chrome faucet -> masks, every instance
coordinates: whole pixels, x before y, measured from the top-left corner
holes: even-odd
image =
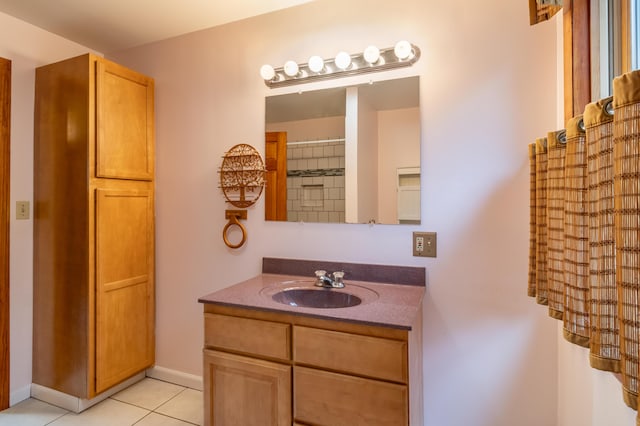
[[[343,283],[344,271],[337,271],[332,274],[333,279],[327,275],[325,270],[316,270],[315,273],[317,280],[315,284],[316,286],[328,288],[344,288],[344,281]]]

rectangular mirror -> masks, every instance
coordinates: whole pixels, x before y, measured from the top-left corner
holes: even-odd
[[[352,86],[272,96],[266,98],[265,129],[265,160],[267,171],[265,195],[265,220],[338,223],[420,224],[420,135],[419,76]]]

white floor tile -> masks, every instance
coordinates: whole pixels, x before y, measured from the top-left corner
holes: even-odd
[[[135,424],[135,426],[192,426],[192,424],[176,419],[155,413],[151,413],[142,419],[142,420]]]
[[[190,389],[187,388],[175,397],[155,410],[158,413],[164,414],[168,416],[184,420],[185,421],[199,425],[203,425],[204,410],[203,405],[203,395],[201,391]]]
[[[158,380],[147,378],[114,395],[110,398],[150,410],[154,410],[177,395],[185,389],[184,387]]]
[[[151,412],[150,411],[111,399],[108,399],[98,404],[79,414],[71,413],[67,414],[51,423],[52,426],[131,426]]]
[[[32,398],[30,398],[6,410],[0,412],[0,426],[43,426],[66,414],[66,410],[62,409]]]

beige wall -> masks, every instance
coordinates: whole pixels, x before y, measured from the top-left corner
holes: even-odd
[[[448,0],[364,1],[319,0],[299,7],[115,54],[111,57],[157,78],[157,145],[158,365],[200,375],[202,323],[197,297],[259,273],[261,257],[270,256],[427,266],[428,287],[424,305],[424,361],[426,425],[439,426],[555,425],[556,416],[557,335],[555,326],[526,295],[528,239],[528,164],[526,144],[556,125],[555,25],[528,26],[527,2]],[[223,152],[235,143],[251,143],[263,152],[264,96],[322,87],[321,83],[281,89],[267,89],[257,73],[263,62],[278,66],[290,58],[304,63],[312,53],[331,58],[338,50],[361,51],[371,42],[386,48],[404,37],[422,48],[422,58],[411,68],[365,77],[374,79],[420,75],[423,179],[422,226],[400,226],[279,223],[263,221],[263,200],[249,210],[247,245],[236,252],[225,247],[220,234],[224,224],[224,198],[217,188],[217,172]],[[411,257],[411,232],[418,229],[437,231],[439,246],[436,260]],[[362,80],[347,78],[329,84],[348,85]]]

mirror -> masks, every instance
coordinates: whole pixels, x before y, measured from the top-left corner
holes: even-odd
[[[266,220],[283,220],[295,222],[420,224],[420,132],[419,81],[418,76],[351,86],[266,97],[265,120],[265,161],[266,165],[265,216]]]

